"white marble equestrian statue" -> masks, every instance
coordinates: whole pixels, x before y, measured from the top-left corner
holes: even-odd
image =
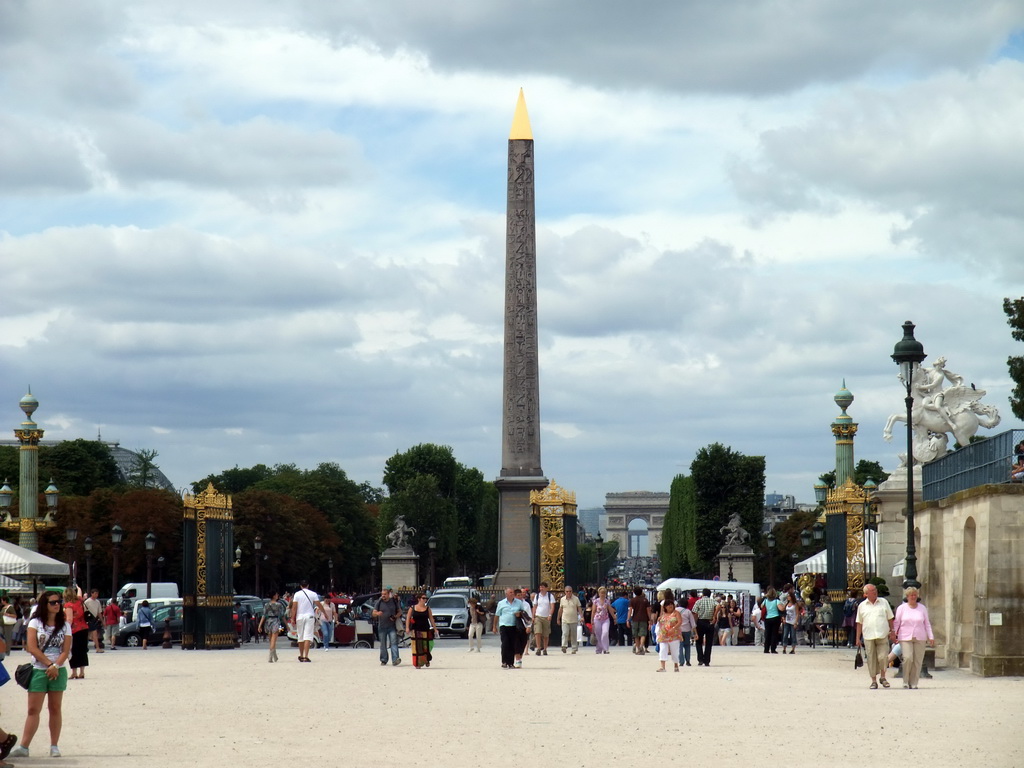
[[[963,377],[945,369],[946,359],[940,356],[930,368],[919,368],[913,376],[912,389],[914,404],[912,412],[914,456],[915,463],[926,463],[947,454],[949,432],[961,446],[968,445],[980,427],[992,428],[998,425],[1001,419],[998,410],[993,406],[978,402],[987,392],[963,384]],[[891,414],[883,431],[883,437],[888,441],[892,441],[892,429],[897,420],[906,423],[906,413]],[[906,466],[906,454],[899,454],[901,466]],[[942,388],[945,381],[951,382],[948,388]],[[897,377],[906,385],[901,372]]]

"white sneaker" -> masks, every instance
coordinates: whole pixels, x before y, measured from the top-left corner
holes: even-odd
[[[29,757],[29,749],[21,745],[18,745],[13,748],[9,754],[9,757]]]
[[[50,758],[58,758],[62,756],[59,747],[56,745],[51,745],[50,750]]]

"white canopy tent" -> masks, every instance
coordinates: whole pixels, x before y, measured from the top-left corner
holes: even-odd
[[[670,578],[658,585],[657,590],[670,589],[674,591],[684,591],[710,589],[713,595],[720,592],[733,594],[741,592],[746,592],[759,597],[762,591],[759,584],[753,583],[731,581],[678,578]]]
[[[12,578],[6,576],[0,575],[0,591],[18,594],[31,594],[33,591],[30,585]]]
[[[827,562],[826,549],[798,563],[794,567],[794,576],[807,573],[812,574],[827,574]],[[878,562],[878,544],[876,531],[869,529],[865,532],[866,559],[870,565]]]
[[[36,583],[40,578],[51,577],[59,577],[59,581],[66,581],[69,574],[69,566],[65,563],[0,539],[0,575],[7,576],[14,576],[33,581],[32,591],[36,591]]]

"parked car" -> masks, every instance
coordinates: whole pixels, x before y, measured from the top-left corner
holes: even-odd
[[[162,642],[166,619],[170,619],[171,643],[180,643],[182,632],[182,602],[179,598],[177,602],[164,604],[157,606],[153,609],[153,630],[150,637],[150,644]],[[141,645],[141,636],[139,626],[136,621],[123,624],[115,636],[115,645],[131,647],[137,647]]]
[[[439,634],[457,634],[463,638],[468,638],[470,617],[467,598],[462,594],[455,592],[448,593],[440,591],[428,599],[428,606],[432,611]]]

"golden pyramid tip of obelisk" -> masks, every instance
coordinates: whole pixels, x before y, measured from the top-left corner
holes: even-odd
[[[529,120],[523,89],[521,88],[519,94],[510,132],[509,140],[533,140],[532,132]]]

